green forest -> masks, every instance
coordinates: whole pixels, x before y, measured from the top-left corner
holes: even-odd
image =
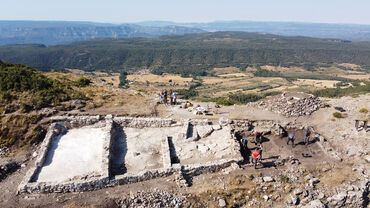
[[[207,75],[212,68],[219,67],[233,66],[243,68],[250,66],[270,65],[279,66],[302,66],[309,70],[316,66],[338,63],[352,63],[362,66],[365,70],[370,70],[370,42],[352,42],[333,39],[323,39],[303,37],[289,37],[258,33],[236,32],[216,32],[212,33],[164,36],[157,38],[102,39],[78,42],[67,45],[50,46],[38,45],[9,45],[0,47],[0,59],[8,62],[24,64],[43,71],[62,70],[67,68],[80,69],[87,71],[100,71],[119,72],[123,70],[129,72],[148,67],[154,74],[169,73],[176,73],[184,76],[195,75]]]

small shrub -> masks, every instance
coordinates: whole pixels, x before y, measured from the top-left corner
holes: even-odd
[[[178,91],[178,94],[180,98],[185,99],[190,99],[197,96],[198,94],[198,93],[195,89],[191,88],[192,89],[183,89]]]
[[[289,178],[287,176],[283,175],[281,175],[280,178],[281,182],[284,183],[288,183],[289,182]]]
[[[333,115],[335,118],[344,118],[342,114],[339,112],[334,112]]]
[[[233,105],[233,103],[227,99],[223,98],[221,98],[217,100],[216,103],[218,105],[228,106]]]
[[[32,110],[32,106],[28,105],[24,103],[21,103],[20,110],[22,113],[27,113]]]
[[[128,73],[122,70],[120,73],[119,79],[120,83],[119,82],[119,87],[126,88],[130,87],[128,86],[128,82],[127,77]]]
[[[1,101],[10,102],[13,98],[13,97],[9,91],[3,91],[5,92],[1,92],[0,97]]]
[[[354,94],[353,93],[352,98],[358,98],[359,96],[359,94]]]
[[[368,109],[364,108],[362,108],[358,111],[361,113],[368,113],[369,112]]]
[[[234,103],[242,104],[246,104],[250,102],[254,102],[264,98],[264,95],[260,95],[253,93],[243,94],[245,93],[233,93],[235,94],[231,94],[228,96],[230,101]]]
[[[75,83],[76,86],[80,87],[84,87],[88,86],[91,82],[90,79],[89,79],[85,77],[80,77]]]

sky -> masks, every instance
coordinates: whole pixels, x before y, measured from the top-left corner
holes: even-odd
[[[121,23],[147,21],[159,20],[181,22],[209,22],[219,20],[239,20],[262,21],[316,22],[327,23],[341,23],[370,24],[370,0],[130,0],[132,1],[124,0],[1,0],[1,5],[0,20],[53,20],[86,21],[116,23]]]

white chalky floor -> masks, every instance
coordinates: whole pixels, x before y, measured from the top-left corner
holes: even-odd
[[[105,135],[101,128],[84,127],[83,128],[73,129],[69,130],[66,134],[54,139],[43,166],[36,180],[38,182],[61,182],[75,179],[79,177],[87,175],[92,176],[92,175],[99,176],[102,171],[102,160],[103,142]]]

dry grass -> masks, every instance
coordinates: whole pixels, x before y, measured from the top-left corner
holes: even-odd
[[[222,74],[218,76],[221,77],[225,77],[229,78],[229,77],[233,78],[238,77],[250,77],[250,75],[245,73],[232,73],[228,74]]]
[[[303,68],[299,67],[283,67],[277,66],[265,65],[260,67],[262,68],[260,69],[265,69],[271,71],[283,72],[288,71],[292,71],[301,72],[306,71]]]
[[[352,170],[352,165],[344,165],[341,167],[337,167],[330,170],[322,174],[322,177],[320,178],[321,182],[317,185],[321,186],[325,186],[327,188],[333,188],[338,186],[338,184],[342,184],[342,183],[354,180],[356,180],[357,176],[356,178],[353,174],[355,173]]]
[[[238,68],[234,67],[226,67],[224,68],[215,68],[211,71],[215,72],[216,75],[224,74],[237,73],[241,71]]]
[[[370,74],[338,74],[338,76],[350,79],[366,80],[370,80]]]
[[[305,79],[298,79],[298,80],[293,82],[295,85],[300,86],[311,86],[315,88],[334,88],[336,83],[339,83],[339,81],[331,80],[323,80]]]
[[[192,191],[191,197],[188,200],[197,207],[218,207],[218,200],[213,200],[216,199],[221,198],[225,200],[227,204],[227,207],[237,207],[248,202],[246,198],[247,196],[251,199],[257,197],[263,197],[256,195],[257,189],[257,184],[251,180],[245,175],[238,175],[234,177],[229,177],[225,182],[226,189],[223,188],[221,184],[215,186],[202,184],[202,186],[193,188],[191,189],[196,189],[196,191]]]
[[[185,85],[192,82],[194,80],[191,78],[184,78],[178,75],[169,74],[159,75],[150,74],[146,74],[144,75],[128,75],[127,79],[131,81],[133,81],[141,83],[145,83],[148,81],[151,83],[161,83],[166,84],[170,83],[170,80],[172,83],[176,83],[181,85]]]
[[[153,102],[151,98],[143,95],[144,92],[138,92],[137,90],[146,88],[141,84],[139,88],[127,89],[129,90],[118,88],[119,79],[119,75],[105,76],[105,73],[98,73],[99,77],[93,74],[67,73],[49,72],[51,73],[46,73],[46,76],[54,78],[64,82],[71,82],[76,81],[79,77],[84,76],[90,79],[92,82],[89,86],[78,89],[89,98],[86,108],[87,113],[98,114],[109,114],[133,116],[149,116],[153,114]],[[111,81],[113,85],[109,84]]]

